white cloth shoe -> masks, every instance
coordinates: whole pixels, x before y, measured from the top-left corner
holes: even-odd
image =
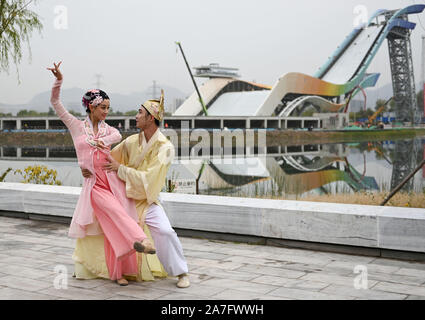
[[[190,282],[189,277],[187,274],[183,274],[178,276],[178,281],[176,285],[179,288],[186,288],[190,286]]]

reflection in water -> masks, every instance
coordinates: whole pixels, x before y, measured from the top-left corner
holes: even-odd
[[[391,185],[392,190],[397,187],[418,165],[422,161],[421,157],[424,153],[424,144],[418,139],[414,140],[404,140],[396,141],[395,146],[395,158],[393,163],[393,167]],[[406,183],[402,189],[404,191],[413,191],[413,179],[412,179]]]
[[[250,151],[228,157],[221,156],[224,150],[212,150],[213,157],[189,156],[176,158],[169,171],[167,179],[177,183],[177,192],[195,193],[197,189],[200,194],[228,195],[247,197],[263,197],[298,198],[313,194],[329,194],[358,192],[362,190],[377,191],[388,191],[395,186],[418,165],[424,155],[425,140],[417,139],[404,141],[298,146],[267,148],[267,154],[258,154],[258,150],[253,150],[254,155],[250,155]],[[83,179],[76,161],[75,150],[71,147],[29,148],[20,148],[0,147],[0,175],[9,167],[16,169],[35,164],[43,164],[58,171],[58,178],[64,185],[81,186]],[[425,186],[425,179],[420,171],[405,187],[404,191],[422,192]],[[9,174],[4,181],[19,181],[17,176]]]

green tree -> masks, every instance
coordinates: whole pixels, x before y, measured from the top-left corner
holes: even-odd
[[[109,114],[111,116],[121,116],[124,114],[120,111],[115,111],[111,108],[110,107],[108,115]]]
[[[40,34],[43,26],[38,15],[34,12],[28,9],[29,5],[36,2],[36,0],[0,0],[0,73],[3,71],[8,72],[9,70],[10,60],[12,60],[16,67],[19,77],[19,73],[17,67],[22,59],[22,43],[27,43],[30,57],[31,59],[31,50],[29,40],[34,30],[38,30]]]
[[[136,110],[133,110],[125,112],[125,116],[133,116],[137,115],[138,111]]]
[[[423,91],[422,89],[419,93],[418,91],[417,98],[417,102],[419,110],[423,110],[424,106],[424,98]]]
[[[382,99],[378,99],[376,102],[375,108],[375,112],[376,110],[377,112],[380,107],[384,106],[387,101]],[[387,111],[388,107],[388,105],[387,105],[384,110],[384,112]]]
[[[73,110],[69,110],[69,113],[77,117],[82,117],[82,114],[79,112],[77,112]]]
[[[17,112],[17,114],[18,117],[31,117],[40,116],[40,115],[37,111],[33,110],[30,110],[24,109]]]

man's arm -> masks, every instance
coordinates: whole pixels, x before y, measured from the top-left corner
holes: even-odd
[[[167,172],[170,165],[174,157],[174,147],[165,144],[158,152],[158,156],[151,159],[148,164],[146,170],[138,170],[121,164],[111,157],[109,159],[110,163],[104,167],[109,170],[116,171],[120,179],[126,183],[126,189],[127,197],[137,200],[142,200],[147,199],[148,203],[150,204],[156,201],[160,192],[164,185]]]

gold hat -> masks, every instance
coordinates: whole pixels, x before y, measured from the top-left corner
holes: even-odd
[[[148,100],[144,103],[141,105],[146,108],[151,115],[156,119],[160,121],[163,119],[164,111],[164,93],[162,89],[161,91],[161,95],[160,100]]]

